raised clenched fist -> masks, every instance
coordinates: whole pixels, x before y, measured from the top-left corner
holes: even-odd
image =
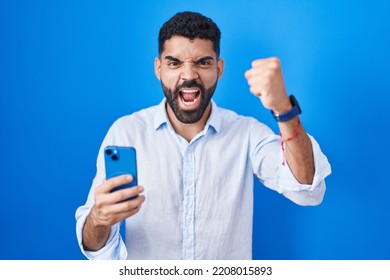
[[[252,68],[245,72],[245,76],[249,84],[251,93],[259,97],[264,107],[268,109],[272,110],[276,113],[281,114],[290,110],[292,106],[286,91],[280,61],[278,58],[272,57],[271,58],[259,59],[252,61]]]

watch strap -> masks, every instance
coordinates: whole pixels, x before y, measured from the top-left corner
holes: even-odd
[[[300,107],[297,101],[293,95],[291,95],[289,96],[292,107],[293,105],[292,109],[285,113],[281,114],[278,114],[274,113],[271,109],[271,112],[274,117],[276,121],[281,122],[285,122],[290,120],[297,116],[302,112]]]

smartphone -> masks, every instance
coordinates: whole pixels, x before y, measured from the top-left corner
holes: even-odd
[[[137,179],[136,151],[133,147],[106,146],[104,150],[104,154],[106,174],[106,179],[108,179],[125,174],[129,174],[133,176],[133,180],[131,183],[113,188],[112,192],[118,190],[135,186],[138,184]],[[129,199],[136,198],[133,197]]]

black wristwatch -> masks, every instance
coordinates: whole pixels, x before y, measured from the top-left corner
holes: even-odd
[[[285,122],[290,120],[302,113],[302,111],[297,101],[293,95],[290,95],[289,98],[292,105],[293,106],[291,110],[285,113],[281,114],[278,114],[274,113],[271,109],[271,112],[274,117],[276,121],[281,122]]]

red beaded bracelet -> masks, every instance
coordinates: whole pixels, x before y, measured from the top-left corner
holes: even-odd
[[[283,139],[282,133],[281,132],[279,133],[281,140],[281,146],[283,154],[283,160],[282,165],[285,165],[286,158],[285,155],[284,143],[289,141],[296,137],[299,133],[302,127],[301,124],[299,117],[298,119],[298,128],[294,131],[293,135],[286,139]]]

